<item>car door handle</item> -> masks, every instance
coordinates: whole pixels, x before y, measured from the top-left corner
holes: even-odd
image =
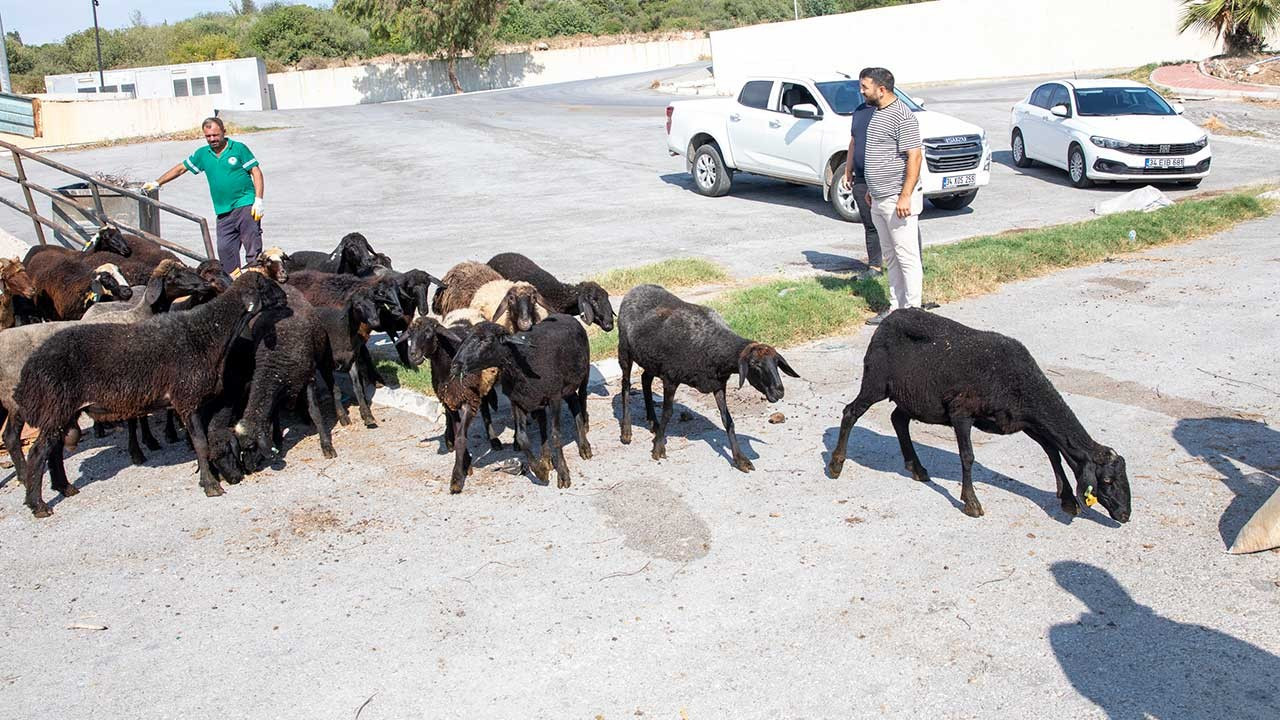
[[[768,122],[770,128],[779,128],[781,127],[781,123],[775,120],[772,120]]]
[[[740,121],[741,117],[739,114],[735,113],[729,116],[729,120],[735,122],[736,122]]]

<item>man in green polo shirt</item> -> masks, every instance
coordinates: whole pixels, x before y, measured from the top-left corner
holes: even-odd
[[[189,158],[170,169],[156,180],[143,185],[144,192],[151,191],[187,172],[206,175],[217,220],[217,253],[223,270],[229,273],[240,266],[240,250],[243,246],[245,265],[254,260],[262,250],[260,221],[263,215],[263,177],[258,161],[246,145],[226,138],[225,127],[220,118],[212,117],[201,123],[207,145],[196,150]]]

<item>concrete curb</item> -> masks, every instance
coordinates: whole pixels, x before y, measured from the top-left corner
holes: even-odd
[[[1179,87],[1160,82],[1154,79],[1154,70],[1148,78],[1152,84],[1184,97],[1213,98],[1227,97],[1232,98],[1244,98],[1280,101],[1280,88],[1271,89],[1271,86],[1255,85],[1259,89],[1246,91],[1234,90],[1212,90],[1208,89]],[[1204,71],[1202,61],[1196,64],[1198,71],[1207,77],[1213,77]]]

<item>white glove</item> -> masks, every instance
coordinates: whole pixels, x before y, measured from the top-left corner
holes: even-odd
[[[255,221],[260,220],[264,216],[263,202],[264,204],[263,198],[259,197],[254,200],[251,210],[252,217]]]
[[[160,187],[160,183],[154,180],[144,183],[141,189],[142,193],[149,194],[155,191]]]

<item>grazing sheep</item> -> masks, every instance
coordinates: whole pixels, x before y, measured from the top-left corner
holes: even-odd
[[[208,497],[224,494],[210,470],[207,440],[198,410],[205,400],[217,394],[222,383],[223,363],[228,347],[255,314],[285,305],[285,293],[278,284],[256,273],[247,273],[237,280],[228,292],[189,312],[162,314],[136,324],[83,324],[63,330],[39,347],[24,366],[14,396],[27,422],[39,431],[24,468],[25,503],[37,518],[52,514],[42,497],[40,480],[48,463],[53,489],[69,496],[79,492],[67,480],[62,463],[62,439],[82,411],[98,420],[119,420],[137,416],[171,405],[186,425],[198,459],[202,487]],[[130,362],[119,361],[128,354]]]
[[[563,283],[524,255],[517,253],[501,253],[490,259],[487,264],[508,280],[529,282],[535,287],[545,300],[550,311],[581,316],[586,325],[595,324],[607,332],[613,329],[615,314],[607,291],[596,282],[586,281],[571,285]]]
[[[976,330],[936,314],[918,309],[901,309],[890,314],[875,331],[865,354],[861,387],[858,397],[844,408],[838,440],[827,469],[831,478],[839,477],[845,458],[848,438],[853,425],[871,405],[889,398],[896,405],[891,417],[908,472],[919,482],[931,481],[915,452],[909,433],[910,420],[950,426],[955,430],[961,456],[963,513],[975,518],[984,514],[972,485],[971,468],[974,457],[970,437],[972,427],[994,434],[1026,433],[1047,452],[1055,475],[1062,510],[1074,516],[1096,499],[1119,523],[1130,520],[1130,490],[1123,458],[1110,448],[1094,441],[1021,343],[998,333]],[[1078,480],[1076,494],[1062,469],[1061,459],[1065,459]]]
[[[433,296],[431,309],[438,316],[443,317],[455,310],[471,306],[472,300],[477,290],[486,283],[504,279],[497,271],[487,265],[472,261],[466,261],[456,265],[447,272],[442,279],[442,284]]]
[[[481,414],[486,434],[494,451],[501,450],[503,445],[492,427],[491,408],[495,403],[491,401],[499,373],[496,369],[487,369],[480,372],[457,377],[451,376],[451,364],[455,354],[474,326],[487,321],[483,315],[468,307],[451,313],[441,321],[429,316],[418,316],[397,342],[397,346],[404,354],[409,367],[418,367],[424,362],[429,362],[433,393],[445,407],[446,425],[443,436],[442,453],[455,450],[459,410],[465,405],[471,418],[478,410]]]
[[[688,384],[700,392],[713,394],[729,439],[734,467],[744,472],[754,470],[753,465],[741,452],[732,419],[726,403],[725,389],[729,376],[738,373],[740,389],[747,381],[772,403],[783,398],[784,389],[780,371],[794,377],[800,377],[772,346],[743,338],[732,331],[717,312],[707,307],[685,302],[661,287],[654,285],[641,285],[628,292],[622,301],[618,318],[619,332],[618,357],[622,372],[622,400],[621,441],[628,445],[632,439],[629,401],[631,366],[634,361],[642,370],[641,379],[647,419],[655,431],[652,452],[654,461],[665,457],[666,429],[672,414],[675,391],[680,384]],[[660,423],[656,417],[652,397],[652,381],[656,377],[663,381],[663,412]]]
[[[28,269],[36,292],[34,299],[36,311],[43,318],[50,321],[80,319],[88,308],[95,303],[132,299],[131,285],[115,265],[110,263],[95,266],[85,265],[80,256],[57,256],[42,254],[34,258],[37,270]]]
[[[357,231],[344,236],[333,252],[327,254],[319,251],[299,251],[291,254],[286,264],[288,271],[298,271],[309,270],[337,274],[368,275],[380,268],[391,269],[390,258],[374,251],[365,237]]]
[[[579,453],[584,460],[591,458],[591,448],[586,437],[588,429],[586,397],[589,374],[589,345],[585,329],[573,315],[553,314],[524,333],[512,334],[503,326],[493,323],[479,323],[458,349],[451,366],[452,376],[463,376],[498,367],[504,393],[510,398],[518,446],[525,450],[531,469],[540,480],[547,482],[553,465],[557,475],[557,488],[568,488],[572,482],[562,451],[560,425],[562,402],[567,402],[575,420]],[[471,415],[463,406],[455,447],[455,461],[450,488],[451,493],[461,492],[463,480],[469,468],[469,456],[466,452],[466,427]],[[542,443],[541,459],[535,460],[526,431],[526,418],[531,413],[537,415]],[[550,432],[546,421],[550,413]]]
[[[478,311],[491,321],[504,326],[510,331],[527,331],[536,323],[547,317],[549,309],[537,289],[529,283],[504,280],[496,280],[485,284],[478,289],[471,300],[470,308]]]
[[[15,303],[22,299],[29,300],[35,297],[36,290],[21,261],[17,259],[0,258],[0,329],[5,329],[13,327],[17,324],[19,311],[15,307]]]

